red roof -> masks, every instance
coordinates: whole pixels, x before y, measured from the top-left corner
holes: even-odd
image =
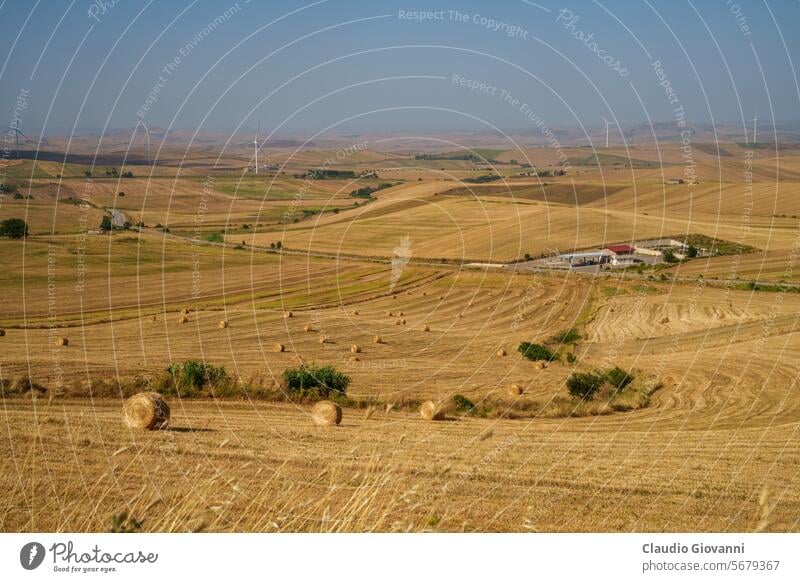
[[[615,253],[632,253],[635,249],[628,245],[610,245],[605,247],[606,249],[611,251]]]

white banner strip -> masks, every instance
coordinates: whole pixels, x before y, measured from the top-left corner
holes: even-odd
[[[203,579],[319,580],[355,582],[430,580],[615,580],[737,580],[800,581],[800,534],[266,534],[0,534],[0,580],[100,579],[129,580]]]

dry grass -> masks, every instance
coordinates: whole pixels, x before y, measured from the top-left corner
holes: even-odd
[[[283,241],[288,250],[280,253],[195,244],[152,230],[86,238],[82,256],[86,289],[75,292],[79,242],[74,236],[78,207],[61,204],[53,225],[56,166],[44,166],[50,177],[38,179],[29,222],[34,235],[25,242],[0,240],[3,344],[0,354],[3,430],[0,446],[0,531],[107,531],[114,515],[126,513],[150,531],[682,531],[798,531],[800,399],[795,388],[800,368],[799,295],[683,283],[628,281],[618,273],[595,279],[564,273],[526,275],[415,263],[418,258],[502,260],[555,247],[563,249],[681,231],[739,240],[745,194],[738,157],[721,165],[699,154],[700,188],[670,188],[667,208],[661,171],[582,168],[565,179],[552,179],[546,199],[534,180],[512,180],[513,195],[493,185],[471,187],[470,195],[447,193],[460,184],[433,179],[434,172],[407,170],[413,181],[377,193],[377,201],[354,208],[343,183],[312,184],[308,200],[349,206],[285,228],[279,221],[291,197],[262,200],[266,179],[249,177],[237,197],[235,181],[222,176],[205,215],[210,228],[267,217],[254,236],[231,225],[233,244]],[[776,186],[768,157],[759,152],[754,163],[753,206],[746,241],[764,252],[694,261],[671,270],[685,277],[797,278],[790,266],[797,222],[772,213],[800,214],[800,157],[790,152],[781,159],[783,180]],[[171,430],[149,432],[121,427],[122,397],[154,385],[168,364],[192,359],[224,367],[235,380],[218,390],[216,401],[172,399]],[[302,361],[335,365],[353,379],[346,398],[336,402],[348,412],[336,430],[321,430],[308,421],[312,400],[285,394],[278,388],[284,368]],[[126,184],[125,211],[152,224],[169,216],[174,231],[193,227],[200,163],[185,178],[172,174]],[[642,383],[618,393],[606,391],[585,402],[567,397],[563,382],[572,372],[618,366],[663,380],[664,386]],[[563,359],[543,367],[522,359],[515,349],[521,341],[544,341],[574,325],[582,331],[579,343],[559,350]],[[474,412],[450,414],[446,422],[424,422],[418,410],[422,400],[445,401],[459,393],[477,405]],[[361,259],[389,256],[404,235],[413,240],[413,260],[394,282],[391,264]],[[681,159],[674,143],[660,150],[636,149],[637,159]],[[113,185],[98,181],[97,204],[114,204]],[[52,325],[71,339],[68,350],[55,348]],[[529,151],[537,163],[555,163],[544,147]],[[302,254],[306,250],[353,256],[347,261]],[[19,212],[20,204],[7,200],[1,219]],[[280,188],[291,194],[298,181],[281,176]],[[194,264],[200,264],[199,294],[193,294]],[[351,348],[373,344],[362,360]],[[300,152],[300,158],[311,164],[320,152]],[[568,155],[586,157],[586,151],[574,147]],[[510,385],[524,386],[523,393],[508,393]]]

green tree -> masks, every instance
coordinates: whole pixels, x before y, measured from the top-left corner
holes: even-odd
[[[522,342],[518,347],[518,351],[526,358],[532,361],[537,361],[541,360],[548,361],[552,361],[556,359],[556,355],[551,352],[548,348],[539,344],[527,342]]]
[[[5,236],[14,239],[25,238],[28,234],[28,228],[26,223],[24,220],[16,218],[10,218],[12,219],[3,220],[0,224],[0,236]]]
[[[605,379],[604,375],[590,372],[586,373],[575,372],[567,379],[566,384],[568,391],[574,398],[591,399],[597,391],[602,385]]]

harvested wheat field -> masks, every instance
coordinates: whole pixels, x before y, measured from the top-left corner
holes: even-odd
[[[681,151],[669,144],[635,146],[626,165],[621,147],[595,158],[585,146],[564,149],[577,169],[542,181],[512,159],[553,165],[553,153],[544,148],[487,151],[502,162],[503,181],[465,182],[487,169],[466,159],[415,159],[413,151],[362,151],[347,160],[351,178],[309,179],[307,174],[337,152],[335,144],[306,151],[277,147],[269,152],[281,171],[241,174],[249,150],[238,147],[211,163],[205,150],[194,150],[126,181],[95,177],[90,206],[75,203],[85,190],[83,165],[15,161],[4,168],[34,196],[4,200],[3,218],[26,210],[31,233],[23,240],[1,240],[0,375],[0,487],[0,531],[106,531],[125,513],[144,531],[795,531],[800,527],[800,328],[800,300],[793,266],[800,157],[793,149],[782,154],[780,188],[772,188],[774,157],[761,150],[752,156],[753,190],[743,191],[741,147],[726,142],[727,158],[699,149],[697,186],[664,184],[675,175]],[[721,252],[648,268],[586,271],[532,268],[529,260],[554,248],[572,250],[641,238],[678,237],[683,233],[719,246]],[[132,224],[90,235],[81,224],[109,215],[112,209]],[[143,405],[136,417],[124,414],[126,401]],[[746,222],[740,211],[753,200]]]

